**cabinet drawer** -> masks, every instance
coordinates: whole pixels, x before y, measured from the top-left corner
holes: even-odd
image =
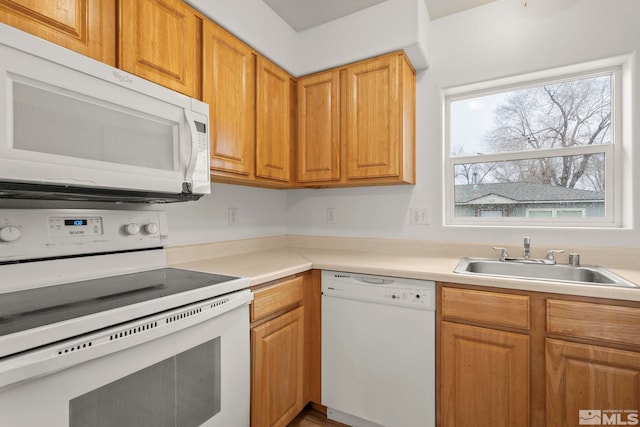
[[[251,321],[258,320],[303,300],[303,277],[299,276],[258,289],[254,291],[254,300],[251,306]]]
[[[584,338],[595,339],[610,342],[636,345],[640,345],[640,308],[559,300],[548,299],[547,304],[547,333]]]
[[[443,287],[442,292],[442,312],[444,318],[456,319],[488,323],[496,325],[526,329],[530,329],[530,300],[528,296],[462,289]]]

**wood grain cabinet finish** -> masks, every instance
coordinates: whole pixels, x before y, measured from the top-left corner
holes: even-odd
[[[572,301],[549,299],[547,303],[547,330],[549,334],[591,339],[606,342],[640,346],[640,308]]]
[[[439,368],[437,379],[442,398],[438,402],[438,426],[529,426],[566,427],[584,425],[636,425],[635,411],[640,410],[640,303],[534,292],[485,290],[479,287],[450,284],[438,284],[439,294],[438,320]],[[588,424],[586,418],[580,421],[580,416],[589,417],[588,411],[597,411],[601,422]]]
[[[242,179],[255,179],[254,166],[255,131],[255,116],[256,54],[251,48],[218,26],[210,22],[205,22],[203,30],[203,99],[210,107],[211,160],[212,174],[224,177]]]
[[[119,32],[118,43],[119,59],[118,64],[119,68],[141,77],[195,98],[201,98],[201,45],[202,17],[194,10],[181,0],[119,0],[118,6],[119,16]]]
[[[494,292],[452,288],[444,287],[442,291],[442,309],[444,318],[464,320],[492,324],[498,326],[505,326],[526,329],[530,329],[530,300],[529,296],[507,294]]]
[[[346,68],[346,180],[375,179],[381,181],[415,183],[414,153],[415,135],[415,73],[403,54],[392,54],[354,64]]]
[[[292,157],[293,149],[292,140],[293,112],[292,93],[293,80],[289,74],[260,55],[257,60],[256,133],[256,177],[267,180],[275,185],[288,186],[292,184]]]
[[[251,333],[252,351],[252,372],[251,427],[284,427],[301,411],[304,406],[303,396],[304,374],[303,360],[304,356],[304,308],[300,307],[277,317],[252,329]]]
[[[546,391],[547,409],[546,413],[547,427],[570,427],[582,425],[593,414],[589,414],[590,409],[600,411],[600,421],[591,425],[637,425],[636,418],[632,420],[628,419],[629,413],[623,411],[640,410],[640,353],[592,345],[575,343],[551,339],[546,339]],[[580,420],[581,414],[584,419],[582,424]]]
[[[276,313],[304,300],[304,276],[297,276],[292,278],[288,279],[254,290],[254,300],[251,306],[251,322],[256,321]]]
[[[298,170],[297,177],[299,183],[306,183],[324,181],[336,181],[340,179],[341,142],[340,133],[340,73],[338,69],[300,78],[297,83],[298,99],[298,115],[297,166]]]
[[[322,187],[359,186],[410,183],[415,183],[415,72],[403,53],[397,52],[337,68],[298,79],[298,182],[300,186]]]
[[[525,335],[447,322],[442,322],[441,392],[442,426],[451,427],[473,426],[480,427],[520,427],[529,426],[529,337]]]
[[[116,0],[61,0],[53,1],[31,0],[0,0],[0,21],[29,33],[113,66],[116,66]]]
[[[321,315],[321,277],[319,269],[282,279],[253,288],[254,296],[250,311],[251,319],[252,366],[251,419],[251,427],[274,426],[287,426],[308,402],[320,404],[321,394],[321,363],[320,359]]]

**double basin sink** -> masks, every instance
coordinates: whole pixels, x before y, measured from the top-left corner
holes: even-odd
[[[640,288],[640,286],[623,278],[603,267],[595,265],[574,266],[559,264],[549,264],[521,261],[502,261],[497,259],[483,258],[463,257],[453,272],[457,273],[492,276],[508,278],[565,282],[631,288]]]

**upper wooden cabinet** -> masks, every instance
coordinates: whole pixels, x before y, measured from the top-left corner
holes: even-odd
[[[203,100],[209,104],[210,113],[211,163],[212,173],[225,177],[238,177],[242,179],[254,179],[255,115],[255,90],[256,54],[252,49],[213,23],[205,22],[203,44]]]
[[[292,168],[293,150],[292,139],[293,113],[292,108],[293,80],[289,74],[274,64],[262,57],[258,57],[257,64],[256,126],[256,176],[271,181],[276,185],[290,185],[292,181]]]
[[[297,178],[299,182],[306,183],[324,181],[337,181],[341,178],[340,167],[341,151],[340,138],[340,70],[330,71],[301,78],[298,82],[298,135]]]
[[[211,168],[213,181],[277,188],[287,188],[293,184],[292,173],[293,150],[292,131],[294,124],[293,79],[288,73],[258,54],[245,44],[212,22],[205,22],[203,45],[203,98],[210,106],[211,144]]]
[[[119,30],[118,45],[119,57],[118,64],[119,68],[192,97],[201,99],[201,42],[202,18],[196,11],[180,0],[119,0]]]
[[[298,182],[305,186],[343,186],[415,183],[415,72],[403,53],[397,52],[313,75],[299,80],[298,87]]]
[[[77,52],[113,66],[116,66],[116,0],[62,0],[52,1],[30,0],[0,0],[0,21]]]
[[[413,72],[404,55],[394,54],[355,64],[347,68],[346,121],[347,179],[378,178],[386,178],[396,181],[415,182],[412,163],[414,138],[413,129],[414,81]],[[405,129],[405,117],[411,122]],[[405,113],[405,107],[412,108]]]

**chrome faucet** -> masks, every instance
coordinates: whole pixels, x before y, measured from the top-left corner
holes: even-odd
[[[524,241],[523,258],[525,259],[529,259],[531,254],[530,249],[530,237],[524,237]]]
[[[499,261],[526,263],[535,263],[551,265],[556,264],[555,253],[564,253],[564,250],[548,250],[545,258],[541,259],[531,258],[531,241],[530,237],[524,237],[523,244],[523,255],[521,258],[515,257],[510,257],[507,252],[507,249],[503,247],[492,247],[493,249],[501,251],[499,258]],[[577,260],[572,261],[579,263],[579,257]]]

